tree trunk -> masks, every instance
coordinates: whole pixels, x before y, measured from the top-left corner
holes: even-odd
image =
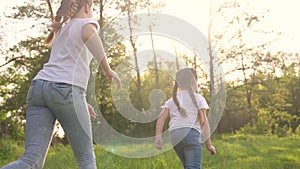
[[[135,61],[135,70],[137,74],[137,92],[138,102],[137,106],[138,110],[142,111],[143,107],[143,102],[141,92],[141,84],[140,71],[138,63],[137,52],[137,50],[134,38],[133,37],[133,29],[131,24],[132,24],[131,8],[131,4],[130,1],[126,1],[127,10],[128,22],[130,33],[130,42],[133,49],[133,53]]]

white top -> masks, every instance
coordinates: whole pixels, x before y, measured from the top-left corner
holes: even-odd
[[[97,21],[90,18],[75,18],[70,20],[67,24],[63,26],[60,32],[56,37],[53,42],[50,56],[49,60],[39,72],[34,79],[40,79],[57,82],[62,82],[78,86],[82,88],[86,89],[90,75],[90,71],[89,66],[93,56],[88,49],[84,42],[82,38],[82,30],[83,26],[90,23],[95,24],[98,31],[100,26]]]
[[[179,103],[181,107],[185,109],[187,113],[186,117],[181,116],[176,105],[173,100],[173,98],[170,98],[165,104],[162,108],[167,108],[169,109],[170,117],[169,127],[169,131],[176,129],[185,127],[197,129],[200,133],[200,124],[198,118],[198,112],[197,108],[193,103],[192,99],[188,91],[189,90],[182,90],[177,94],[177,98]],[[209,108],[207,103],[204,97],[199,94],[194,92],[195,98],[197,102],[199,110],[200,109],[207,109]]]

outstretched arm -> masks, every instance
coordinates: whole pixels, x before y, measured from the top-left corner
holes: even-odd
[[[157,120],[156,127],[156,139],[155,144],[156,148],[160,150],[161,148],[162,150],[163,142],[162,137],[162,133],[165,122],[165,120],[169,118],[169,109],[165,108],[161,111],[161,112]]]
[[[206,109],[200,109],[199,113],[200,117],[199,119],[200,125],[202,129],[203,139],[205,140],[205,144],[208,151],[210,151],[212,155],[216,154],[216,150],[214,146],[211,144],[210,133],[210,128],[208,120],[206,114]]]
[[[110,65],[109,64],[105,55],[104,48],[100,38],[97,33],[97,30],[95,25],[93,24],[87,24],[83,27],[82,34],[82,38],[90,52],[92,53],[94,57],[98,62],[101,66],[102,70],[103,70],[105,75],[111,80],[113,80],[116,84],[118,88],[121,88],[121,82],[119,77],[117,73],[111,69]]]

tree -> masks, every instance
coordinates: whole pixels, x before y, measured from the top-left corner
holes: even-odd
[[[121,75],[122,83],[126,83],[131,77],[131,72],[128,68],[133,68],[137,73],[137,80],[131,82],[136,84],[136,87],[131,88],[130,91],[129,97],[134,100],[134,99],[139,98],[135,101],[132,101],[138,110],[142,110],[143,106],[143,99],[137,91],[141,91],[142,86],[142,82],[138,62],[136,42],[136,37],[133,37],[132,32],[136,23],[136,18],[133,17],[134,12],[139,10],[146,9],[150,3],[146,2],[138,1],[113,1],[109,2],[100,0],[99,4],[100,14],[100,24],[103,29],[101,30],[100,35],[103,38],[104,46],[107,50],[107,55],[111,62],[113,68],[118,67],[120,75]],[[129,135],[140,135],[141,131],[138,131],[139,127],[137,123],[129,120],[120,115],[117,108],[114,105],[114,103],[119,102],[116,104],[124,104],[117,101],[123,99],[127,99],[124,91],[121,91],[116,94],[115,98],[112,98],[110,92],[112,91],[106,90],[109,88],[109,84],[107,80],[102,80],[106,78],[102,76],[101,70],[99,70],[94,73],[95,75],[94,79],[97,81],[101,79],[101,85],[96,85],[96,96],[91,96],[91,101],[94,97],[97,100],[95,104],[99,105],[100,111],[103,115],[105,119],[97,119],[95,123],[94,128],[95,128],[97,123],[102,124],[101,121],[106,120],[112,127],[116,129],[120,132]],[[130,58],[126,52],[126,48],[121,42],[116,43],[116,41],[123,40],[124,37],[120,37],[117,33],[117,31],[110,27],[114,20],[119,18],[107,16],[109,17],[103,18],[106,7],[110,7],[114,5],[119,14],[117,15],[125,15],[128,19],[128,23],[131,34],[130,39],[130,43],[133,47],[134,53],[134,58],[135,62],[133,64],[129,62]],[[122,68],[121,64],[126,64],[127,68]],[[132,110],[129,107],[127,110],[128,111]],[[105,126],[97,126],[101,128]],[[127,105],[123,105],[124,107],[129,106]],[[93,131],[100,131],[98,130],[96,129]],[[134,132],[136,130],[139,132]]]
[[[3,52],[6,57],[6,62],[0,66],[4,70],[0,72],[3,76],[0,86],[1,94],[4,102],[1,106],[1,116],[0,120],[1,132],[14,137],[24,136],[25,107],[26,95],[32,79],[42,67],[44,63],[48,60],[50,53],[50,48],[43,44],[44,37],[40,36],[41,37],[31,37],[26,40],[23,40]],[[13,20],[25,20],[23,19],[33,20],[31,28],[39,30],[38,27],[43,26],[46,19],[53,19],[53,9],[50,0],[36,3],[34,0],[31,0],[22,5],[13,8],[18,11],[14,13],[8,14],[7,17]],[[41,30],[41,35],[44,35],[42,29]]]
[[[221,3],[216,7],[212,15],[214,16],[214,20],[210,20],[210,25],[211,41],[214,45],[220,57],[219,64],[228,65],[232,65],[225,68],[225,72],[226,76],[230,77],[234,76],[235,78],[232,85],[236,85],[236,87],[244,91],[244,96],[239,99],[247,101],[242,103],[243,105],[247,105],[246,110],[243,106],[239,112],[244,114],[244,118],[249,122],[253,122],[255,119],[258,111],[254,105],[253,93],[255,92],[255,86],[256,82],[252,81],[250,76],[255,76],[258,71],[267,70],[265,66],[269,64],[266,53],[268,52],[267,48],[270,43],[274,42],[279,35],[275,36],[275,38],[268,38],[259,42],[255,42],[249,41],[249,35],[254,36],[260,36],[269,37],[274,36],[273,31],[262,30],[258,26],[260,22],[262,22],[265,16],[268,11],[264,11],[260,13],[255,13],[248,7],[246,3],[234,0],[230,0]],[[234,111],[225,110],[224,118],[230,117]],[[222,31],[216,29],[219,27],[223,27]],[[237,117],[241,115],[236,112]],[[226,98],[230,100],[230,95]],[[222,119],[226,121],[231,119]],[[230,105],[230,101],[226,102]],[[233,10],[235,14],[232,14]],[[226,114],[230,112],[230,115]],[[211,58],[211,60],[215,58]]]
[[[9,50],[13,53],[10,57],[15,59],[13,65],[8,67],[5,72],[1,72],[3,76],[1,81],[0,88],[2,95],[4,99],[4,103],[0,106],[1,110],[2,117],[5,117],[0,122],[1,128],[1,132],[15,136],[19,135],[12,130],[15,128],[20,128],[16,126],[18,126],[20,123],[22,128],[23,127],[25,116],[25,105],[27,93],[29,87],[32,79],[42,67],[44,63],[49,59],[50,53],[49,47],[43,45],[43,38],[33,38],[23,41]],[[12,87],[11,89],[7,90],[8,85]]]

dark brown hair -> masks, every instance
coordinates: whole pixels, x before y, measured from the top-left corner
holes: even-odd
[[[176,74],[174,87],[173,88],[173,93],[172,97],[174,102],[178,109],[178,110],[183,117],[186,117],[187,115],[187,114],[186,110],[181,107],[179,102],[177,98],[177,92],[178,88],[185,89],[187,89],[192,99],[193,103],[197,109],[198,111],[198,105],[194,94],[192,90],[191,86],[194,80],[198,78],[197,77],[196,70],[192,68],[186,68],[179,70]]]
[[[51,30],[50,34],[48,36],[45,40],[45,43],[49,45],[51,44],[53,40],[56,35],[61,29],[63,24],[68,22],[86,3],[92,4],[92,0],[62,0],[59,8],[56,13],[56,15],[50,26]]]

